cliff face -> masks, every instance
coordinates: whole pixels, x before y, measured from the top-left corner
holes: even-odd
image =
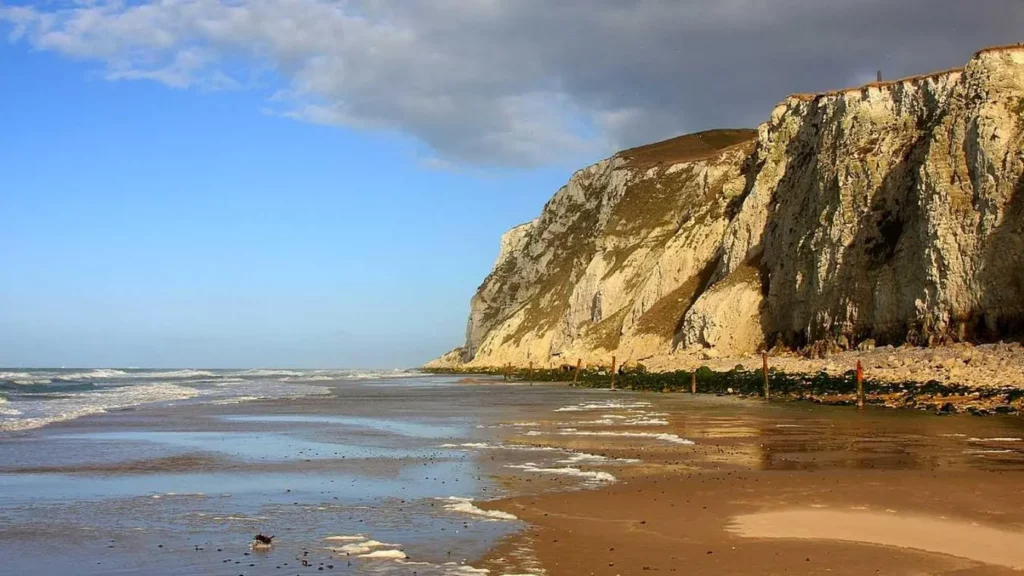
[[[539,366],[584,361],[637,360],[660,354],[744,355],[764,346],[828,350],[853,347],[862,342],[929,344],[990,339],[1022,332],[1024,320],[1024,47],[1005,47],[979,52],[964,69],[832,93],[788,97],[756,131],[711,131],[626,151],[578,172],[549,201],[538,219],[505,233],[496,265],[472,300],[465,347],[442,362],[487,366],[533,362]]]

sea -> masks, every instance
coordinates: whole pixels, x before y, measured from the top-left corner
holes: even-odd
[[[131,368],[59,369],[0,369],[0,431],[26,430],[98,413],[128,409],[138,406],[206,403],[225,404],[265,399],[293,398],[329,394],[329,389],[322,383],[410,377],[417,373],[406,370],[298,370],[264,369],[229,370],[183,369],[168,370]]]

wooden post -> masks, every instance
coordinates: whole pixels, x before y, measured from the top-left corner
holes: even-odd
[[[767,351],[763,351],[762,354],[763,363],[763,367],[762,371],[763,373],[764,391],[764,396],[766,400],[770,400],[769,375],[768,370],[768,355]]]
[[[861,361],[858,359],[856,366],[856,375],[857,397],[857,404],[858,408],[863,409],[865,405],[865,396],[863,382],[863,371]]]
[[[531,386],[533,383],[533,361],[529,361],[529,368],[528,379]]]
[[[615,355],[612,357],[611,372],[611,390],[615,390],[616,361]]]
[[[696,370],[694,370],[691,374],[691,393],[696,395],[697,391],[697,387]]]
[[[574,387],[576,386],[581,368],[582,361],[579,357],[577,363],[575,370],[572,385]]]

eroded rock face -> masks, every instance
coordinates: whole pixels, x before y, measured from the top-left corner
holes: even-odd
[[[847,348],[869,339],[883,344],[979,341],[1022,331],[1024,319],[1024,47],[1006,47],[980,52],[961,70],[828,94],[789,97],[772,112],[770,120],[754,131],[709,131],[627,151],[578,172],[546,205],[540,217],[505,234],[496,266],[474,297],[461,360],[476,366],[535,363],[539,366],[575,361],[606,362],[613,352],[620,362],[683,350],[706,350],[709,354],[742,355],[764,346]]]

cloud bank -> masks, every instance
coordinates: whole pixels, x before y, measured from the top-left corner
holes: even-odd
[[[411,136],[431,152],[431,163],[522,167],[565,162],[700,129],[757,125],[787,93],[833,89],[871,80],[879,67],[890,78],[960,65],[978,48],[1024,40],[1024,3],[1017,0],[497,0],[336,0],[181,0],[131,1],[82,0],[0,5],[0,19],[11,42],[91,63],[110,81],[151,80],[178,89],[272,89],[266,109],[297,120],[363,130],[385,130]]]

